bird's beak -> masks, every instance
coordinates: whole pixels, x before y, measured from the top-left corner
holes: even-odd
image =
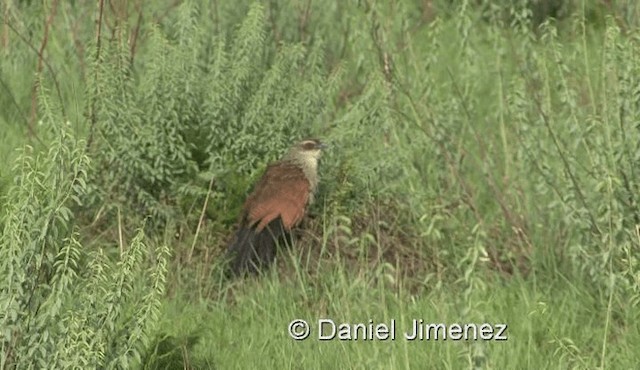
[[[327,144],[323,142],[321,142],[320,144],[319,142],[318,148],[320,149],[324,149],[328,148],[328,144]]]

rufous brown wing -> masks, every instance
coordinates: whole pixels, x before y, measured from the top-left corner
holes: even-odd
[[[239,274],[244,271],[255,272],[270,265],[275,258],[277,246],[304,217],[310,194],[310,184],[303,170],[294,163],[280,162],[269,166],[245,202],[238,232],[235,241],[228,250],[231,255],[231,269],[234,274]]]
[[[256,231],[261,231],[264,227],[280,216],[284,227],[288,232],[302,220],[309,197],[309,183],[303,171],[296,165],[285,163],[270,165],[256,187],[253,193],[249,196],[244,205],[244,210],[249,226],[256,226]]]

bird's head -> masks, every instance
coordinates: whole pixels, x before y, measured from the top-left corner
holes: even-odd
[[[323,149],[327,147],[324,143],[317,139],[306,139],[297,143],[291,148],[287,154],[288,159],[293,159],[299,162],[317,162],[320,157]]]
[[[323,149],[326,148],[326,144],[317,139],[305,139],[293,145],[285,157],[285,159],[294,161],[305,167],[313,168],[315,170]]]

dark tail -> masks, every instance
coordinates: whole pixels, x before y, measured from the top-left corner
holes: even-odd
[[[250,273],[254,274],[268,269],[274,262],[276,255],[278,243],[288,236],[283,227],[281,218],[277,218],[259,232],[256,232],[254,227],[249,227],[243,224],[237,232],[235,240],[229,247],[227,254],[227,258],[229,262],[229,271],[232,275],[237,276],[246,273]]]

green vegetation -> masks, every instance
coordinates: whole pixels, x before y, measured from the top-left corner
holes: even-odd
[[[640,150],[640,34],[637,2],[440,0],[348,1],[157,1],[42,2],[6,0],[1,3],[0,66],[0,368],[144,368],[148,369],[319,368],[629,369],[638,366],[640,342],[640,180],[637,166]],[[282,252],[275,268],[264,276],[234,282],[223,279],[219,259],[232,235],[238,211],[253,181],[292,141],[314,135],[332,144],[320,163],[321,191],[291,252]],[[292,339],[286,331],[292,319],[306,319],[314,326],[321,317],[349,323],[398,323],[396,341],[325,341]],[[427,323],[507,323],[507,341],[406,341],[399,338],[415,318]]]

